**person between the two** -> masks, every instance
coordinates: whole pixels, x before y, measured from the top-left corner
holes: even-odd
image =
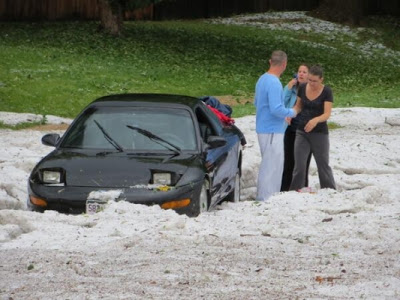
[[[284,139],[284,167],[283,171],[282,180],[281,191],[289,191],[290,186],[292,179],[292,175],[294,168],[294,146],[296,134],[297,127],[299,122],[300,115],[298,115],[292,119],[285,132]],[[297,74],[295,72],[295,77],[290,80],[283,90],[285,107],[291,108],[295,105],[297,98],[297,94],[298,86],[307,82],[308,78],[309,70],[309,65],[302,63],[298,68]],[[311,153],[310,153],[307,160],[306,170],[305,185],[307,188],[308,184],[308,171],[311,159]]]
[[[323,84],[323,69],[317,65],[311,67],[309,71],[308,82],[299,86],[297,100],[294,109],[300,113],[300,119],[296,133],[295,148],[295,165],[290,190],[299,190],[303,188],[305,183],[307,160],[310,150],[315,159],[318,171],[320,186],[322,188],[329,188],[336,189],[336,186],[331,167],[329,165],[329,134],[327,122],[331,114],[333,103],[333,94],[331,88]]]
[[[280,191],[284,160],[283,139],[285,128],[285,117],[294,117],[298,114],[294,109],[285,107],[283,100],[283,89],[279,78],[286,68],[287,64],[287,54],[279,49],[273,52],[269,61],[270,65],[269,70],[258,79],[255,89],[256,123],[256,129],[262,158],[259,170],[257,186],[257,201],[266,201],[271,195]]]

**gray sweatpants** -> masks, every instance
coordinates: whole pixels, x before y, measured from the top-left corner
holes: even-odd
[[[329,135],[322,133],[306,133],[300,130],[296,130],[296,136],[294,150],[295,163],[290,190],[297,190],[303,188],[306,176],[307,158],[310,152],[311,151],[315,159],[318,171],[320,186],[322,188],[329,188],[336,189],[335,181],[334,179],[332,170],[329,165]]]
[[[262,159],[259,169],[257,188],[257,195],[256,200],[261,201],[267,200],[272,194],[280,192],[282,178],[284,159],[284,143],[283,145],[284,134],[272,133],[270,134],[258,134],[258,138]]]

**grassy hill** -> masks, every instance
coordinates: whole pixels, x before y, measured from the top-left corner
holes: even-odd
[[[223,96],[237,102],[234,111],[235,117],[255,112],[251,104],[256,80],[268,67],[268,56],[274,49],[282,49],[288,53],[289,61],[287,70],[282,77],[283,85],[289,80],[301,62],[321,64],[325,70],[325,82],[333,88],[336,106],[400,107],[400,27],[396,20],[387,19],[371,19],[369,28],[350,28],[332,24],[325,28],[310,26],[310,24],[328,24],[300,15],[287,13],[264,16],[241,17],[210,21],[126,22],[123,37],[110,37],[97,31],[97,23],[90,22],[42,23],[0,23],[0,111],[25,112],[73,117],[86,105],[97,97],[115,93],[139,92],[175,93],[196,96],[208,95]]]

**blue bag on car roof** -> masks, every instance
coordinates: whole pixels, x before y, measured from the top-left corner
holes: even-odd
[[[227,104],[223,104],[216,98],[212,96],[205,96],[198,98],[208,105],[218,110],[228,117],[231,117],[232,112],[232,108],[228,105]]]

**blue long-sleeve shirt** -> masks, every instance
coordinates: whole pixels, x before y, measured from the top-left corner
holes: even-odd
[[[286,108],[284,104],[282,85],[278,77],[271,74],[265,73],[258,79],[256,86],[254,103],[256,107],[256,133],[284,133],[286,128],[284,119],[287,117],[293,117],[295,114],[294,110],[290,108]]]

